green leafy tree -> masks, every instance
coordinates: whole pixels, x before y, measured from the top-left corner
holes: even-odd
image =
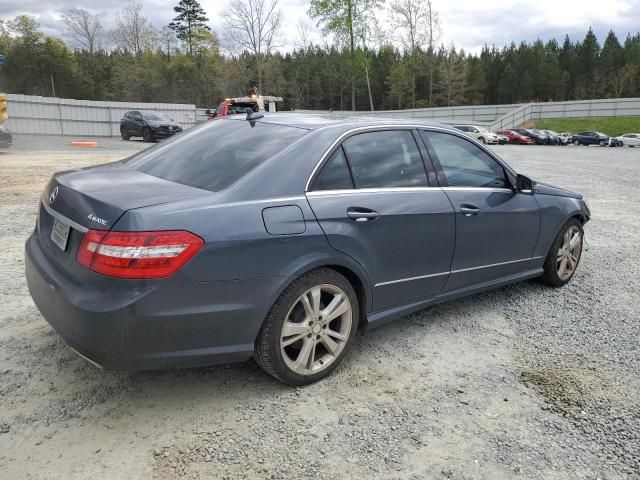
[[[352,110],[356,110],[356,64],[355,60],[357,39],[364,36],[363,31],[367,29],[367,22],[370,18],[371,13],[381,6],[382,0],[311,0],[309,15],[318,21],[318,26],[322,25],[324,32],[333,34],[341,41],[347,43],[350,57],[351,103]]]
[[[206,17],[206,13],[197,0],[180,0],[179,4],[174,7],[174,11],[178,14],[168,26],[172,30],[176,33],[177,38],[187,43],[188,54],[192,56],[194,46],[202,35],[202,31],[208,31],[211,29],[205,24],[210,20]]]

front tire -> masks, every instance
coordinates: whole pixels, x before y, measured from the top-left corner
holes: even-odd
[[[154,139],[152,134],[149,128],[145,127],[142,132],[143,140],[146,142],[154,142]]]
[[[352,286],[346,278],[334,270],[322,268],[310,272],[295,280],[281,295],[275,303],[264,322],[256,340],[254,358],[264,371],[281,382],[293,385],[306,385],[320,380],[328,376],[342,361],[352,344],[357,330],[359,315],[358,299]]]
[[[580,145],[580,141],[578,139],[574,139],[573,142],[573,143],[575,146],[579,146]]]
[[[125,127],[121,127],[120,130],[121,135],[121,139],[126,141],[130,139],[130,137],[127,132]]]
[[[580,262],[582,250],[584,234],[581,222],[575,218],[571,218],[563,227],[558,234],[551,246],[544,264],[544,273],[539,279],[544,283],[552,287],[561,287],[568,283],[573,277]]]

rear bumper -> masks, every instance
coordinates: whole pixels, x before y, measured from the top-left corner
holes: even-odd
[[[192,367],[249,360],[253,352],[255,338],[270,305],[256,305],[256,299],[264,298],[268,302],[267,289],[271,286],[267,279],[256,280],[257,284],[247,284],[254,281],[196,282],[180,272],[168,279],[152,281],[120,281],[116,282],[96,274],[97,282],[74,282],[47,259],[41,249],[36,236],[32,235],[26,243],[25,268],[28,287],[35,304],[51,326],[72,348],[92,362],[105,368],[128,370]]]

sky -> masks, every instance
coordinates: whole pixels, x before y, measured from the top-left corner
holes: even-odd
[[[622,43],[628,33],[636,33],[640,28],[640,0],[541,0],[514,2],[503,0],[433,0],[434,9],[439,13],[441,24],[441,43],[463,48],[467,51],[478,52],[484,44],[502,46],[513,42],[556,39],[561,42],[567,33],[574,40],[582,40],[588,28],[592,26],[601,43],[609,30],[613,30]],[[63,37],[64,26],[60,20],[60,11],[66,8],[80,7],[98,13],[107,29],[113,24],[117,11],[130,2],[130,0],[43,0],[0,0],[0,18],[5,19],[21,14],[36,16],[45,34]],[[324,43],[325,37],[307,15],[310,0],[279,0],[283,18],[282,43],[284,51],[296,43],[298,23],[306,21],[312,27],[311,38],[315,43]],[[156,27],[163,27],[174,17],[173,7],[177,0],[141,0],[143,12]],[[201,4],[208,14],[210,27],[223,39],[224,29],[220,15],[230,0],[201,0]],[[379,17],[384,28],[388,17],[382,10]]]

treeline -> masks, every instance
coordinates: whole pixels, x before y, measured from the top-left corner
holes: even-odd
[[[83,44],[71,48],[64,40],[45,36],[34,18],[21,16],[9,21],[0,21],[0,54],[7,55],[6,63],[0,66],[0,91],[47,96],[55,96],[79,99],[150,102],[193,103],[204,107],[213,105],[225,97],[242,95],[261,83],[262,93],[284,96],[284,109],[351,109],[352,79],[355,86],[356,109],[397,109],[417,107],[509,103],[640,96],[640,34],[628,35],[622,44],[612,31],[601,46],[591,29],[583,40],[573,41],[567,37],[561,45],[555,41],[512,44],[502,48],[487,46],[476,56],[450,46],[403,48],[382,41],[375,47],[365,44],[351,49],[334,45],[315,45],[304,42],[287,54],[273,50],[256,54],[246,47],[237,55],[222,55],[217,35],[204,30],[178,41],[167,31],[158,31],[136,43],[117,42],[111,45]]]

